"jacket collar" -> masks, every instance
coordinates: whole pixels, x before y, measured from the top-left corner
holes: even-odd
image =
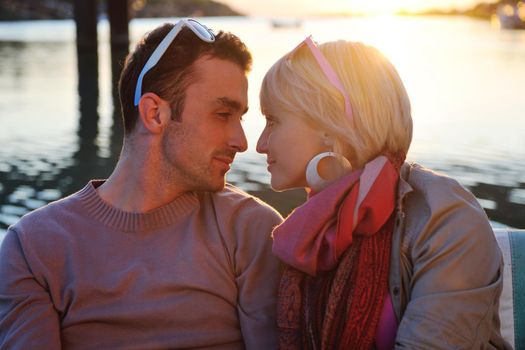
[[[398,210],[403,211],[403,206],[402,208],[404,198],[406,195],[414,190],[413,188],[408,182],[412,168],[412,164],[405,162],[402,166],[400,170],[400,174],[398,187],[397,194],[397,206]]]

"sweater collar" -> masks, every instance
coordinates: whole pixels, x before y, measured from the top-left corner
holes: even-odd
[[[117,208],[104,201],[99,195],[96,188],[103,184],[105,180],[91,180],[79,193],[79,197],[89,213],[98,221],[112,228],[123,231],[130,232],[137,232],[158,229],[174,224],[182,218],[186,216],[198,206],[198,199],[196,193],[190,192],[180,195],[171,202],[161,207],[145,212],[128,212]]]

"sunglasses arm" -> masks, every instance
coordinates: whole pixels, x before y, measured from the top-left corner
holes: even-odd
[[[174,39],[178,34],[182,28],[184,26],[185,22],[181,20],[176,24],[164,38],[154,51],[147,61],[142,70],[137,80],[137,85],[135,91],[134,103],[136,107],[139,102],[142,95],[142,82],[145,75],[150,69],[156,65],[167,49]]]

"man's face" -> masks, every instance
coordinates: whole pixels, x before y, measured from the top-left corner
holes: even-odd
[[[205,56],[197,60],[194,64],[193,81],[186,90],[184,106],[180,121],[171,121],[162,141],[162,155],[167,178],[178,182],[176,185],[186,191],[200,190],[211,191],[220,191],[224,186],[226,173],[229,169],[237,152],[244,152],[247,148],[247,141],[241,125],[241,119],[247,110],[247,93],[248,83],[244,72],[238,65],[230,61]]]

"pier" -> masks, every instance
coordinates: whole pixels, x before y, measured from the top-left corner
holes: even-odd
[[[76,34],[77,52],[81,53],[86,52],[93,52],[97,50],[98,40],[97,35],[98,9],[98,0],[74,0],[74,17],[76,25]],[[129,7],[128,0],[109,0],[107,3],[107,13],[110,26],[110,36],[111,48],[118,50],[127,49],[129,46]]]

